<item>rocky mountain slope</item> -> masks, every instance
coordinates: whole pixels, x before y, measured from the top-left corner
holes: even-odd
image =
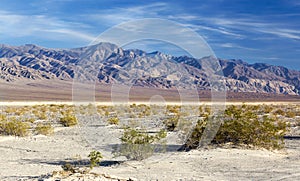
[[[208,66],[208,64],[214,63],[213,57],[205,57],[201,59],[197,59],[185,56],[176,57],[158,52],[147,53],[141,50],[125,50],[109,43],[102,43],[82,48],[68,49],[52,49],[44,48],[34,45],[14,46],[0,45],[0,81],[11,82],[19,80],[41,80],[45,79],[62,80],[98,81],[104,84],[118,83],[146,87],[152,87],[168,89],[175,87],[179,87],[189,89],[192,87],[203,90],[210,90],[211,78],[224,80],[227,90],[234,92],[248,92],[271,93],[295,95],[299,95],[300,91],[300,72],[295,70],[290,70],[284,67],[268,65],[263,63],[249,64],[240,60],[226,60],[218,59],[219,65],[219,70],[217,64]]]

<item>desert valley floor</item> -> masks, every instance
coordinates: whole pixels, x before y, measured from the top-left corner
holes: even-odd
[[[131,179],[136,180],[300,180],[300,139],[285,139],[285,148],[281,150],[270,151],[265,149],[247,149],[233,146],[229,144],[221,147],[217,146],[206,147],[198,150],[194,150],[186,152],[183,151],[169,150],[163,153],[157,153],[147,159],[140,161],[127,161],[123,158],[116,158],[111,155],[111,145],[118,142],[122,131],[117,125],[103,125],[103,123],[95,124],[92,129],[83,128],[79,126],[71,127],[64,127],[54,122],[54,133],[49,136],[32,134],[24,137],[4,136],[0,136],[0,176],[1,180],[55,180],[59,179],[50,176],[53,172],[62,170],[61,166],[65,163],[68,162],[84,166],[88,161],[87,155],[94,149],[100,150],[104,157],[99,167],[95,167],[91,172],[101,174],[97,176],[92,175],[84,176],[85,180],[115,180],[122,179],[127,180]],[[300,137],[300,125],[296,125],[290,134],[295,138]],[[278,103],[275,102],[267,104],[274,106],[288,105],[299,108],[299,103]],[[2,110],[10,107],[15,108],[12,102],[6,103]],[[72,177],[66,177],[65,180],[78,180],[81,176],[74,176]],[[24,103],[21,107],[25,105],[29,106],[30,103]],[[293,119],[298,120],[298,115]],[[42,120],[37,120],[37,122],[42,122]],[[94,141],[90,138],[96,138]],[[50,119],[51,115],[47,115]],[[93,121],[94,118],[89,118]]]

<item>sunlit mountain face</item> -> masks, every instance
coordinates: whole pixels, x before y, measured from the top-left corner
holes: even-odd
[[[1,66],[0,77],[2,82],[14,82],[20,80],[61,80],[72,81],[76,76],[85,81],[95,81],[101,84],[128,84],[143,87],[150,87],[167,89],[178,88],[188,89],[195,88],[202,90],[210,90],[211,71],[204,67],[205,62],[212,62],[217,61],[221,67],[221,72],[219,79],[224,79],[227,90],[231,92],[250,92],[298,95],[300,90],[300,72],[280,66],[275,66],[263,63],[258,63],[250,64],[241,60],[229,59],[218,59],[216,60],[212,57],[205,57],[198,59],[186,56],[174,56],[165,54],[157,51],[149,53],[142,50],[125,50],[113,44],[107,43],[98,43],[100,44],[85,47],[69,49],[53,49],[45,48],[34,45],[15,46],[1,45],[0,50],[0,58]]]

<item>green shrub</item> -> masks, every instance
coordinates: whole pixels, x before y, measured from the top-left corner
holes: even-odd
[[[90,168],[92,168],[98,165],[98,162],[99,164],[102,158],[103,158],[102,154],[98,151],[95,151],[95,150],[91,152],[90,153],[88,156],[90,159]]]
[[[78,124],[77,118],[74,116],[76,115],[66,114],[64,116],[60,118],[60,120],[61,124],[62,124],[66,127],[74,126]]]
[[[35,130],[37,134],[48,135],[52,135],[54,133],[54,129],[51,125],[50,123],[46,124],[38,123],[35,129]]]
[[[3,135],[23,136],[27,136],[29,132],[30,131],[28,131],[30,127],[29,124],[18,120],[15,118],[10,118],[10,120],[4,120],[0,121],[0,134]]]
[[[110,118],[107,120],[109,124],[113,124],[118,125],[120,120],[119,119],[118,117],[113,117],[111,118]]]
[[[138,129],[126,128],[121,138],[122,144],[120,148],[114,152],[115,156],[124,156],[128,159],[133,160],[142,160],[151,156],[154,152],[154,145],[151,144],[153,143],[159,143],[161,139],[166,138],[167,134],[165,130],[161,130],[157,133],[153,135],[151,135],[148,133],[144,131],[136,130]]]
[[[222,123],[216,135],[212,141],[212,144],[220,144],[231,143],[237,145],[249,145],[270,149],[278,149],[283,148],[284,144],[283,137],[287,129],[287,125],[285,122],[276,120],[277,119],[266,116],[259,119],[257,115],[250,110],[248,106],[239,107],[235,106],[231,106],[225,110],[225,113],[223,118]],[[199,120],[195,128],[190,137],[187,141],[185,145],[185,149],[189,149],[198,148],[201,137],[202,136],[210,118],[207,117],[203,120]]]

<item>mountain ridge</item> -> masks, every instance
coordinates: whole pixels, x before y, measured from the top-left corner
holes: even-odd
[[[92,81],[97,81],[104,84],[114,84],[112,83],[127,84],[144,87],[151,87],[167,89],[174,87],[178,87],[187,89],[196,88],[199,90],[209,90],[210,86],[211,72],[215,71],[204,65],[208,62],[214,62],[213,57],[204,57],[200,59],[184,56],[177,57],[161,53],[157,51],[149,53],[142,50],[136,49],[125,50],[113,44],[103,42],[98,44],[89,46],[69,49],[58,49],[44,48],[36,45],[30,44],[19,46],[12,46],[0,44],[0,80],[6,82],[13,82],[19,80],[64,80],[71,81],[79,77],[83,80]],[[296,70],[291,70],[281,66],[276,66],[263,63],[258,63],[250,64],[244,61],[237,59],[226,60],[222,59],[217,59],[223,76],[218,75],[220,79],[224,79],[227,90],[233,92],[250,92],[280,94],[295,95],[299,95],[300,91],[300,72]],[[87,67],[93,67],[91,70]]]

